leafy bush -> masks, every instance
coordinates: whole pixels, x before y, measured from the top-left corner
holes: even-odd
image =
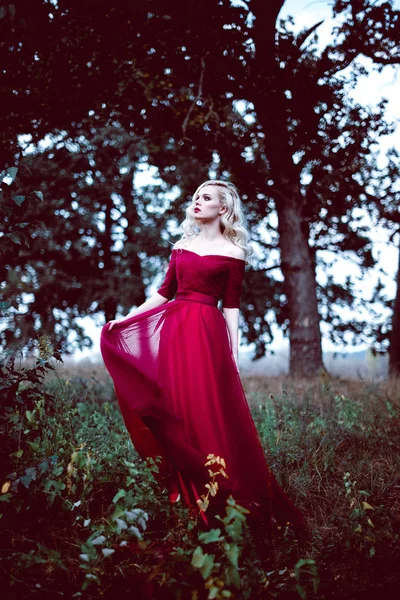
[[[311,541],[300,548],[289,527],[275,528],[270,536],[253,536],[247,525],[247,511],[230,498],[217,526],[206,529],[196,510],[185,508],[180,502],[171,505],[156,480],[157,461],[141,461],[134,450],[108,382],[100,389],[80,379],[75,382],[45,350],[47,345],[41,341],[41,355],[34,366],[21,366],[10,360],[1,366],[1,388],[4,408],[0,418],[2,440],[1,521],[1,570],[10,577],[3,587],[5,597],[51,597],[62,594],[69,597],[106,598],[131,594],[140,599],[197,598],[321,598],[328,597],[352,598],[355,594],[382,588],[390,595],[400,582],[395,565],[399,559],[399,523],[395,498],[400,459],[393,451],[400,439],[396,396],[389,399],[384,391],[360,389],[356,394],[318,381],[300,398],[296,389],[272,395],[265,389],[248,396],[269,463],[287,491],[308,518],[312,532]],[[214,473],[201,501],[204,510],[218,492],[218,480],[224,469],[223,458],[210,456],[207,467]]]

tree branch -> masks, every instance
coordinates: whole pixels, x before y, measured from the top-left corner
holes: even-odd
[[[186,135],[187,127],[192,113],[198,101],[200,101],[203,95],[203,87],[204,77],[206,66],[205,60],[209,52],[207,52],[201,59],[201,69],[198,86],[198,92],[191,105],[188,111],[182,124],[183,139],[190,141],[190,139]]]
[[[301,47],[312,33],[325,21],[322,20],[317,23],[298,36],[297,37],[297,46],[300,51]]]

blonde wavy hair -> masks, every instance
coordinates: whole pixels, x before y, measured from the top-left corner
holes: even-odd
[[[219,197],[222,205],[226,207],[226,212],[221,215],[221,227],[223,236],[244,251],[246,262],[253,252],[250,243],[250,236],[246,225],[246,221],[242,210],[241,201],[236,187],[231,183],[218,180],[210,180],[201,184],[193,195],[191,203],[186,210],[186,217],[181,226],[184,233],[182,237],[179,241],[185,243],[190,243],[191,240],[198,236],[201,231],[201,226],[195,218],[194,213],[195,202],[197,195],[202,188],[206,186],[217,186]]]

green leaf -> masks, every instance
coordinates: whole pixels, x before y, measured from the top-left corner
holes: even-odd
[[[41,191],[35,190],[34,192],[33,190],[33,194],[35,194],[41,202],[42,200],[43,202],[43,193]]]
[[[221,535],[221,529],[217,528],[219,529],[212,529],[209,531],[201,533],[198,536],[199,541],[201,541],[206,544],[209,543],[213,543],[221,541],[224,539]]]
[[[25,475],[20,478],[21,483],[27,488],[29,488],[30,483],[34,480],[36,480],[36,469],[34,468],[27,468],[25,471]]]
[[[41,462],[38,467],[40,472],[40,473],[44,473],[45,471],[50,469],[51,465],[51,463],[47,458]],[[28,442],[33,450],[36,451],[40,448],[39,444],[35,442]]]
[[[8,493],[0,495],[0,501],[5,502],[9,502],[12,496],[12,494],[11,493]]]
[[[0,310],[5,310],[11,307],[11,302],[7,301],[1,301],[0,304]]]
[[[200,572],[204,580],[208,579],[211,573],[214,566],[214,556],[212,555],[203,553],[202,547],[197,547],[193,554],[191,563],[193,567],[199,569]]]
[[[23,454],[23,449],[19,449],[18,451],[14,452],[9,455],[11,457],[21,458]]]
[[[66,487],[64,482],[52,479],[46,479],[48,480],[44,480],[43,484],[46,491],[50,491],[48,490],[53,486],[55,490],[59,491],[63,490]]]
[[[127,523],[122,519],[118,518],[116,518],[115,521],[117,528],[118,533],[127,529],[128,527]]]
[[[238,567],[238,562],[240,551],[238,546],[235,542],[230,544],[225,544],[225,551],[226,555],[232,564],[237,570]]]
[[[241,582],[239,573],[237,569],[232,565],[227,569],[227,571],[228,577],[235,587],[239,589],[241,586]]]
[[[125,509],[123,505],[117,505],[113,514],[112,515],[112,519],[114,520],[119,517],[123,514],[125,514]]]
[[[31,411],[27,410],[26,412],[26,416],[28,420],[30,423],[34,423],[35,421],[35,411]]]
[[[93,545],[99,545],[103,544],[106,540],[106,538],[104,535],[100,535],[91,541],[92,546]]]
[[[25,196],[21,195],[12,196],[15,203],[19,206],[23,205],[22,204],[25,200]]]
[[[26,443],[28,443],[32,450],[36,452],[40,447],[38,443],[36,442],[29,441]],[[39,467],[40,469],[40,464]]]
[[[114,497],[112,501],[114,503],[115,503],[121,498],[125,497],[126,493],[127,492],[123,489],[120,489]]]
[[[316,565],[315,560],[313,559],[304,559],[302,558],[296,563],[295,568],[296,572],[300,570],[302,568],[306,566],[307,567],[315,567]]]
[[[195,568],[200,569],[203,565],[205,560],[205,556],[201,547],[199,545],[195,550],[192,557],[191,565]]]
[[[205,560],[203,565],[200,569],[201,574],[204,580],[208,579],[211,573],[214,566],[214,559],[213,555],[205,554]]]
[[[15,243],[20,245],[21,243],[21,235],[18,233],[8,233],[7,236],[8,237]]]

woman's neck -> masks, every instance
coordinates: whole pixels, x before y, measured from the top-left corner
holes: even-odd
[[[219,221],[215,222],[207,223],[202,224],[201,230],[199,234],[199,241],[203,241],[206,243],[216,242],[224,240],[224,237],[221,231]]]

